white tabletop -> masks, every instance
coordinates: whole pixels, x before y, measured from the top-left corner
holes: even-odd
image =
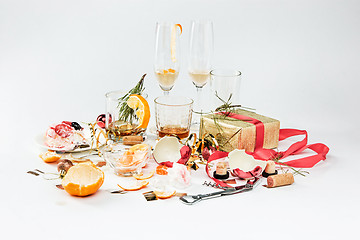
[[[359,104],[360,20],[360,3],[355,1],[118,1],[13,1],[0,0],[0,36],[1,124],[0,139],[2,152],[0,174],[1,190],[0,223],[1,235],[8,239],[112,239],[126,237],[170,238],[251,239],[316,239],[335,239],[356,236],[360,218],[358,175],[360,164],[357,150],[359,146]],[[215,67],[226,67],[238,69],[244,74],[241,89],[241,104],[256,108],[258,113],[280,119],[282,128],[307,129],[310,143],[322,142],[330,147],[328,158],[311,169],[306,177],[296,176],[294,185],[273,189],[269,189],[259,186],[253,191],[237,195],[209,200],[190,206],[182,204],[177,198],[147,202],[139,191],[120,195],[112,195],[106,190],[116,186],[117,178],[110,169],[105,169],[105,183],[96,194],[85,198],[73,197],[55,187],[55,183],[26,173],[35,168],[47,171],[55,171],[56,165],[44,163],[38,156],[41,151],[34,142],[35,136],[46,130],[49,124],[64,120],[79,121],[94,121],[99,114],[105,111],[105,93],[112,90],[130,89],[144,73],[148,73],[145,83],[153,114],[153,98],[162,94],[154,76],[153,67],[155,22],[166,20],[182,23],[184,30],[182,37],[182,66],[179,78],[171,94],[179,94],[195,97],[195,89],[186,73],[190,19],[209,18],[214,22],[215,44]],[[192,185],[185,191],[190,194],[215,191],[200,184],[208,178],[202,170],[193,173]],[[204,87],[205,94],[209,92],[208,86]],[[151,127],[155,123],[152,116]]]

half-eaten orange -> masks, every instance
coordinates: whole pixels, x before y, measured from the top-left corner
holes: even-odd
[[[96,192],[102,185],[104,181],[104,175],[103,171],[98,168],[92,163],[84,162],[85,163],[80,163],[70,168],[65,176],[62,181],[62,185],[67,192],[72,195],[77,196],[87,196],[92,194]]]

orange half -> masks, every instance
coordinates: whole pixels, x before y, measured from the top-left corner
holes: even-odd
[[[136,111],[136,114],[139,120],[139,125],[136,127],[139,128],[147,128],[150,118],[150,110],[149,105],[145,98],[140,95],[135,94],[131,94],[127,102],[127,104],[128,106]]]
[[[104,173],[92,163],[80,163],[70,168],[65,176],[62,181],[62,185],[67,192],[72,195],[77,196],[85,196],[90,195],[96,192],[102,185],[104,181]]]

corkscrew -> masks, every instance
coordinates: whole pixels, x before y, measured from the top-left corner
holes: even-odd
[[[202,185],[211,187],[219,189],[226,189],[226,187],[222,187],[218,184],[211,182],[204,181],[204,183]]]
[[[246,184],[241,186],[239,186],[232,188],[228,188],[224,190],[206,194],[190,195],[188,195],[180,197],[180,201],[184,203],[185,204],[191,205],[200,201],[203,200],[219,197],[223,196],[227,196],[235,194],[252,190],[259,182],[259,178],[255,178],[254,180],[248,180]]]

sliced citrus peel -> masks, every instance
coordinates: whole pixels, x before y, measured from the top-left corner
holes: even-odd
[[[159,175],[167,175],[168,173],[167,169],[169,168],[164,165],[158,165],[156,169],[156,173]]]
[[[158,191],[154,191],[155,194],[157,198],[162,199],[166,199],[170,198],[175,195],[176,191],[174,190],[172,191],[164,192]]]
[[[149,146],[145,144],[136,144],[129,148],[118,161],[117,164],[120,167],[129,167],[137,165],[141,163],[146,160],[147,160],[148,156]]]
[[[59,155],[55,152],[50,150],[46,152],[39,155],[39,156],[44,162],[49,163],[55,162],[59,160],[61,157],[61,155]]]
[[[128,106],[136,111],[136,114],[139,120],[139,125],[136,127],[139,128],[147,128],[150,118],[150,110],[149,105],[147,101],[143,96],[135,94],[132,94],[127,101],[127,104]]]
[[[139,182],[138,180],[135,185],[128,187],[124,187],[118,184],[117,185],[122,189],[126,191],[136,191],[141,189],[145,187],[149,184],[149,181],[143,181]]]
[[[182,33],[182,25],[180,24],[175,24],[175,26],[179,27],[180,31],[180,36]]]
[[[171,41],[170,45],[171,51],[171,58],[173,62],[176,62],[177,61],[176,56],[176,34],[177,26],[180,30],[180,36],[182,33],[182,26],[179,24],[175,24],[172,29],[171,36]]]
[[[153,177],[153,176],[155,172],[155,170],[145,175],[143,174],[145,173],[135,174],[134,173],[133,177],[138,180],[143,180],[148,179],[152,177]]]
[[[110,133],[105,133],[105,131],[104,130],[100,128],[96,128],[97,122],[93,123],[88,123],[90,130],[93,136],[92,139],[90,148],[92,151],[94,144],[94,140],[96,145],[95,147],[98,152],[99,157],[100,155],[100,148],[101,144],[100,140],[101,134],[104,138],[106,143],[109,138],[108,134]],[[96,131],[100,131],[99,133]]]

